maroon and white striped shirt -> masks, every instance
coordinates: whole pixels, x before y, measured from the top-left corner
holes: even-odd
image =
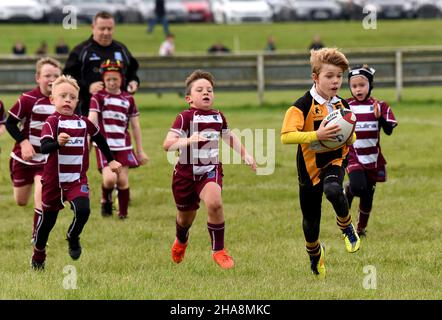
[[[64,187],[70,183],[80,181],[87,181],[86,173],[89,166],[89,151],[87,137],[89,135],[94,136],[99,132],[99,128],[90,121],[86,117],[77,115],[67,116],[56,112],[47,119],[42,130],[41,139],[50,138],[57,140],[60,133],[67,133],[70,137],[68,143],[54,152],[50,152],[47,163],[44,167],[44,172],[42,178],[47,184],[55,184]]]
[[[2,101],[0,101],[0,125],[3,124],[5,124],[6,120],[6,116],[4,108],[4,105]]]
[[[38,87],[30,91],[22,94],[14,105],[9,111],[9,114],[20,121],[21,132],[24,138],[29,140],[35,150],[35,154],[30,161],[23,160],[21,156],[21,148],[19,143],[15,143],[11,155],[11,157],[18,161],[28,165],[38,165],[46,163],[47,156],[40,153],[40,137],[42,128],[45,121],[55,110],[48,97],[43,95]]]
[[[99,122],[100,130],[105,137],[109,146],[112,151],[128,150],[132,149],[131,138],[128,130],[130,117],[140,116],[133,98],[129,93],[123,92],[118,95],[111,94],[103,90],[96,94],[91,98],[90,111],[98,112],[99,116]]]
[[[219,160],[219,145],[220,137],[229,130],[227,122],[223,114],[217,110],[203,110],[191,108],[180,113],[175,120],[170,130],[176,133],[182,137],[189,137],[196,133],[201,133],[209,141],[203,142],[199,142],[181,149],[178,162],[175,167],[176,174],[194,180],[199,180],[202,175],[216,169],[221,169],[222,164]]]
[[[351,147],[350,146],[348,172],[351,172],[353,168],[362,167],[365,169],[375,169],[381,167],[387,163],[381,152],[380,141],[380,133],[381,127],[378,120],[374,114],[374,106],[375,100],[371,97],[363,102],[359,102],[357,99],[351,98],[347,100],[351,110],[353,111],[357,119],[355,131],[357,139]],[[393,127],[398,125],[392,110],[385,101],[378,101],[380,109],[381,115],[386,121],[391,123]]]

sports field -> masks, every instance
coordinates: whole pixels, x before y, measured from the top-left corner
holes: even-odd
[[[185,108],[184,101],[176,95],[165,95],[160,99],[153,95],[137,94],[136,99],[141,112],[144,146],[151,160],[148,166],[131,171],[131,203],[129,209],[129,220],[121,221],[116,218],[103,219],[99,212],[100,180],[93,157],[89,174],[92,208],[91,216],[82,235],[83,255],[74,263],[69,256],[64,236],[72,218],[70,209],[63,210],[50,236],[46,269],[43,273],[30,270],[32,206],[19,207],[14,204],[8,170],[8,162],[12,141],[7,134],[0,137],[0,211],[2,219],[0,226],[0,299],[288,299],[442,299],[441,228],[442,152],[438,142],[442,132],[442,90],[437,87],[406,88],[402,103],[394,103],[394,91],[389,89],[374,89],[374,95],[389,101],[399,122],[392,136],[383,136],[381,142],[388,165],[388,182],[378,185],[368,232],[359,252],[350,254],[345,251],[330,203],[324,197],[321,236],[327,250],[327,278],[320,282],[311,275],[302,232],[295,161],[296,146],[282,145],[279,141],[279,132],[285,111],[302,91],[268,92],[264,108],[249,103],[256,100],[256,93],[220,93],[216,95],[216,105],[224,112],[231,128],[246,129],[264,129],[264,133],[275,132],[275,169],[272,174],[257,176],[245,165],[225,165],[223,198],[226,217],[226,245],[236,262],[235,269],[223,271],[211,260],[209,235],[206,226],[206,213],[203,205],[191,230],[190,243],[184,261],[177,266],[171,261],[170,250],[175,232],[175,209],[170,187],[172,169],[162,148],[162,142],[177,113]],[[8,109],[17,98],[13,95],[2,95]],[[73,289],[72,275],[75,266],[77,289]],[[350,92],[343,90],[340,95],[348,97]]]

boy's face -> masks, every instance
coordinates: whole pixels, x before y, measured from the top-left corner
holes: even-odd
[[[342,84],[343,78],[343,70],[339,67],[334,65],[328,64],[323,64],[320,70],[319,75],[315,73],[311,74],[316,86],[316,89],[320,95],[324,98],[328,100],[337,94]]]
[[[363,101],[367,97],[369,90],[369,83],[368,79],[363,76],[354,76],[350,78],[350,82],[349,83],[352,94],[358,101]]]
[[[73,114],[77,105],[78,99],[78,93],[77,89],[68,83],[64,82],[56,86],[50,97],[51,102],[55,107],[56,111],[61,114],[69,116]]]
[[[61,75],[61,70],[58,68],[50,64],[44,64],[41,68],[39,73],[36,74],[35,79],[39,86],[40,90],[45,96],[49,96],[51,92],[52,82],[56,80],[55,79]]]
[[[110,93],[119,93],[121,86],[122,82],[122,78],[120,73],[115,71],[109,71],[104,74],[103,79],[105,86],[106,90]]]
[[[199,79],[194,81],[190,90],[190,94],[185,97],[187,103],[192,107],[200,109],[209,109],[212,107],[214,99],[213,86],[208,80],[204,79]]]

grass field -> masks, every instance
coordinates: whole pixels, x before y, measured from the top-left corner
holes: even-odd
[[[176,266],[171,260],[170,249],[175,233],[175,209],[170,187],[172,167],[166,160],[166,154],[162,149],[162,141],[177,113],[186,106],[177,95],[166,95],[161,99],[152,95],[136,95],[141,112],[144,146],[151,159],[149,166],[130,171],[132,200],[127,220],[103,219],[99,213],[100,179],[93,156],[89,173],[92,209],[91,217],[82,235],[83,254],[79,261],[73,262],[69,257],[64,236],[72,218],[70,209],[63,210],[50,236],[46,269],[43,273],[34,272],[28,267],[32,249],[29,243],[32,219],[32,205],[17,207],[14,202],[8,172],[9,153],[12,145],[10,136],[0,136],[0,210],[2,217],[0,228],[0,243],[2,250],[0,257],[0,299],[284,299],[442,299],[440,238],[442,205],[440,201],[442,174],[442,155],[438,139],[442,131],[442,91],[438,87],[405,89],[403,103],[391,103],[400,124],[391,137],[382,136],[382,145],[388,164],[389,181],[378,185],[368,235],[359,252],[352,254],[346,252],[337,227],[331,205],[324,198],[321,231],[321,239],[327,247],[327,279],[318,282],[309,272],[309,261],[304,247],[295,162],[295,146],[280,145],[279,132],[286,109],[302,91],[268,92],[265,107],[260,108],[248,103],[256,98],[254,93],[217,94],[218,106],[224,111],[231,128],[275,130],[275,172],[269,176],[256,176],[246,165],[225,165],[223,198],[226,220],[226,245],[237,263],[233,270],[221,271],[210,258],[210,240],[206,226],[207,215],[203,205],[191,230],[189,247],[184,262]],[[67,273],[63,273],[64,267],[73,265],[77,270],[77,290],[68,290],[62,287]],[[376,268],[377,289],[363,289],[366,266]],[[393,102],[394,90],[376,89],[374,95]],[[9,108],[17,96],[10,95],[1,97]]]
[[[171,25],[171,30],[176,36],[176,54],[195,52],[204,53],[215,42],[220,41],[232,49],[237,49],[241,51],[260,51],[264,49],[267,36],[272,35],[276,38],[277,50],[298,50],[305,52],[315,34],[320,34],[324,43],[328,46],[334,46],[346,49],[401,46],[433,46],[442,44],[442,19],[434,20],[406,20],[396,21],[378,20],[376,29],[365,30],[360,21],[341,21],[298,23],[248,24],[233,25],[199,24],[177,24]],[[64,38],[71,48],[87,38],[91,33],[90,25],[79,25],[77,29],[63,29],[62,25],[26,25],[0,24],[0,31],[2,38],[0,45],[0,54],[9,54],[15,41],[21,40],[27,45],[29,54],[33,54],[42,41],[46,41],[52,53],[55,44],[59,38]],[[152,35],[147,35],[147,25],[116,25],[115,38],[124,42],[133,53],[138,55],[142,54],[157,55],[159,47],[164,38],[161,26],[157,25]],[[235,38],[239,42],[239,48],[234,47]]]

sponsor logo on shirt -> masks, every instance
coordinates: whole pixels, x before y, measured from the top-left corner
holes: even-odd
[[[101,60],[101,58],[99,56],[98,57],[96,53],[92,53],[92,54],[89,59],[91,61]]]

